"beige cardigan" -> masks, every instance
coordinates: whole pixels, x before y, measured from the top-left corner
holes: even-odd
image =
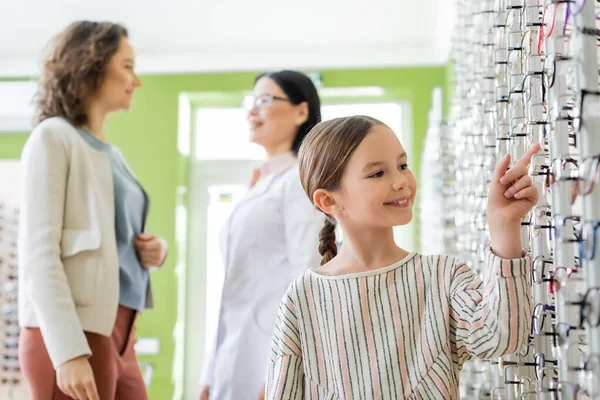
[[[83,331],[110,336],[115,322],[119,298],[119,266],[116,243],[114,201],[112,174],[108,156],[88,145],[72,125],[62,118],[56,117],[45,120],[34,128],[24,148],[21,160],[21,174],[20,219],[18,249],[19,273],[19,324],[23,327],[39,327],[55,369],[73,358],[92,354]],[[147,307],[152,305],[150,286],[147,295]]]

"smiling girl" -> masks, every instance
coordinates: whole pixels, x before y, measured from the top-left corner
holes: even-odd
[[[266,398],[271,399],[389,399],[412,398],[458,399],[458,375],[463,363],[473,357],[491,358],[515,352],[526,342],[531,312],[531,302],[529,276],[530,258],[522,253],[520,237],[521,218],[537,203],[538,193],[527,174],[529,159],[540,150],[537,144],[508,170],[510,159],[505,157],[496,167],[489,191],[488,216],[491,238],[483,282],[458,258],[440,255],[427,256],[407,251],[394,243],[393,227],[411,222],[417,185],[408,163],[408,156],[394,132],[381,122],[370,117],[356,116],[320,123],[308,135],[299,153],[301,183],[309,198],[327,217],[320,236],[321,267],[311,269],[293,282],[280,304],[269,363]],[[344,243],[339,253],[335,243],[335,228],[338,224],[343,230]]]

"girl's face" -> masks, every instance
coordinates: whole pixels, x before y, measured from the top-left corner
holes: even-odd
[[[416,180],[412,172],[408,167],[407,155],[395,133],[388,126],[378,125],[372,128],[351,156],[345,169],[340,188],[333,195],[338,206],[343,210],[340,216],[343,223],[366,228],[384,228],[407,224],[411,221],[413,214],[413,206],[417,187]]]

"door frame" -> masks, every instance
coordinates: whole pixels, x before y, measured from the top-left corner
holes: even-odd
[[[196,110],[201,107],[234,107],[239,105],[245,92],[241,91],[224,92],[180,93],[179,100],[178,146],[180,154],[176,217],[176,240],[179,252],[176,269],[177,281],[177,320],[174,332],[175,350],[173,364],[173,380],[175,385],[174,400],[187,399],[197,400],[200,389],[199,381],[203,372],[205,361],[206,284],[207,207],[209,202],[208,187],[212,185],[228,185],[249,184],[253,168],[261,165],[262,161],[244,160],[197,160],[195,156],[196,136]],[[403,145],[410,155],[413,149],[413,112],[409,97],[390,92],[384,95],[369,98],[344,96],[340,97],[322,98],[322,104],[327,105],[350,103],[399,103],[402,107],[402,121]],[[410,249],[414,249],[415,237],[414,220],[410,225],[393,229],[396,235],[404,238],[402,244]]]
[[[184,337],[184,346],[186,355],[184,359],[185,367],[184,371],[185,399],[197,400],[200,388],[200,380],[203,374],[208,355],[205,350],[207,342],[206,331],[207,285],[207,272],[208,206],[210,202],[208,187],[215,185],[248,185],[254,168],[258,168],[263,162],[250,160],[227,160],[201,161],[197,160],[190,163],[189,200],[188,265],[186,272],[186,297]]]

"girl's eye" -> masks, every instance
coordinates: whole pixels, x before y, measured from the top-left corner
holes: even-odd
[[[377,178],[382,177],[384,173],[382,172],[384,171],[379,171],[369,176],[369,178]]]
[[[402,170],[407,170],[409,166],[407,165],[409,164],[401,164],[400,166],[399,164],[399,169]]]

